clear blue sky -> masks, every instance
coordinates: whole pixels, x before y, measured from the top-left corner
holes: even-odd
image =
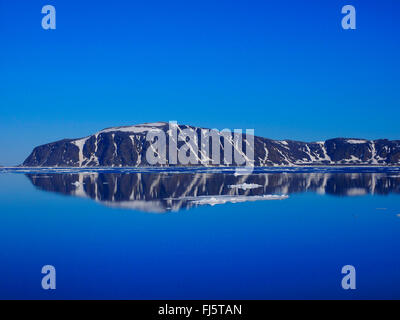
[[[400,1],[394,0],[259,1],[211,0],[86,1],[68,0],[24,1],[0,0],[0,165],[20,164],[35,146],[60,139],[82,137],[106,127],[147,122],[176,120],[180,123],[216,128],[255,128],[255,134],[271,138],[313,141],[342,136],[353,137],[400,139],[400,36]],[[341,25],[341,7],[346,4],[354,5],[357,12],[357,30],[342,30]],[[57,11],[57,30],[41,29],[41,7],[46,4],[54,5]]]

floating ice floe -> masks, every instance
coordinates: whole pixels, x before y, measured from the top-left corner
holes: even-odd
[[[286,199],[290,196],[286,195],[258,195],[254,196],[234,195],[214,195],[212,196],[205,196],[189,197],[169,198],[164,200],[186,201],[191,202],[195,204],[202,205],[209,205],[213,206],[217,204],[234,203],[246,202],[250,201],[271,200],[281,200]]]
[[[229,188],[234,189],[241,189],[245,190],[259,188],[259,187],[263,187],[263,186],[258,184],[254,184],[242,183],[244,184],[230,185],[228,186]]]

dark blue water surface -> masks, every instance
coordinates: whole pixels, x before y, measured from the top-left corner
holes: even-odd
[[[174,171],[159,172],[119,171],[54,171],[4,170],[0,175],[0,298],[5,299],[280,299],[346,299],[400,299],[400,170],[396,168],[375,169],[310,169],[303,171],[289,170],[259,171],[247,176],[236,176],[232,172]],[[57,268],[57,290],[43,290],[41,268],[48,264]],[[356,267],[356,290],[343,290],[341,269],[345,264]]]

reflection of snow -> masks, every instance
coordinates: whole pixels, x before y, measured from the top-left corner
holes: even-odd
[[[244,190],[258,188],[263,186],[258,184],[254,184],[242,183],[244,184],[230,185],[227,187],[232,188],[242,189]]]
[[[87,197],[87,195],[84,189],[84,185],[83,180],[84,177],[81,173],[79,176],[79,181],[76,181],[72,183],[76,188],[74,192],[75,195],[81,197]]]
[[[351,196],[353,196],[364,195],[368,193],[366,189],[360,188],[351,188],[346,191],[346,195]]]

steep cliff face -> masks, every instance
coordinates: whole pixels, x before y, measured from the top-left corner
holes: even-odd
[[[147,161],[146,153],[153,143],[145,138],[150,130],[160,130],[166,134],[166,147],[168,151],[171,132],[170,123],[158,122],[125,127],[117,127],[102,130],[93,135],[79,139],[66,139],[36,147],[28,158],[24,161],[23,166],[32,167],[95,167],[99,166],[122,167],[128,166],[133,167],[155,165]],[[289,140],[280,141],[254,136],[254,166],[331,165],[400,165],[400,141],[351,139],[343,138],[330,139],[326,141],[309,143]],[[203,158],[201,140],[202,128],[183,125],[175,125],[178,135],[186,129],[193,130],[196,139],[190,141],[184,139],[176,141],[178,149],[185,145],[188,150],[195,145],[195,156],[199,161],[196,165],[213,165],[222,166],[226,165],[222,160],[220,164],[201,162]],[[220,158],[224,159],[225,154],[238,152],[244,155],[251,146],[245,133],[241,138],[241,148],[231,140],[226,147],[223,142],[223,136],[219,133],[220,144],[219,148]],[[156,165],[168,166],[173,165],[167,151],[165,163]],[[212,156],[212,149],[210,143],[210,156]]]

